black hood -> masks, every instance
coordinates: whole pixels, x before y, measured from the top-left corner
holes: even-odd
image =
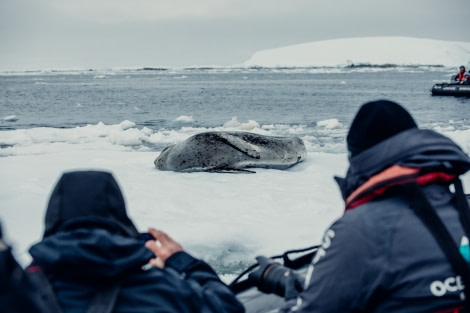
[[[364,183],[372,176],[395,164],[403,166],[430,170],[437,170],[456,175],[460,175],[466,172],[470,169],[470,158],[464,153],[460,147],[447,137],[431,130],[414,128],[401,132],[385,140],[352,158],[345,178],[335,177],[340,187],[344,200],[355,190]]]
[[[73,229],[68,229],[45,238],[37,244],[32,245],[29,251],[33,259],[33,264],[38,265],[47,272],[52,273],[67,280],[80,281],[91,281],[96,284],[118,278],[145,265],[155,255],[145,247],[145,240],[135,238],[120,234],[111,223],[95,217],[96,224],[87,223],[87,227],[75,224]]]
[[[91,218],[96,217],[103,218],[116,225],[120,232],[124,235],[139,238],[139,233],[127,214],[124,199],[120,189],[116,181],[111,173],[100,171],[74,171],[63,174],[51,194],[45,217],[45,227],[44,238],[57,232],[65,223],[69,225],[75,220],[82,222],[87,217]]]

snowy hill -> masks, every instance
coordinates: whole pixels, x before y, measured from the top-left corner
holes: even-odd
[[[268,67],[285,66],[292,67],[299,66],[303,67],[314,66],[342,66],[362,64],[379,65],[387,64],[404,65],[440,65],[452,67],[457,67],[461,65],[470,65],[470,42],[457,42],[405,37],[364,37],[360,38],[350,38],[320,41],[260,51],[256,52],[243,66],[259,66]]]

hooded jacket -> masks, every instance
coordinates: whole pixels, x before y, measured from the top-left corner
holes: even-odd
[[[459,312],[463,307],[462,299],[464,287],[460,277],[454,272],[448,260],[431,233],[410,207],[408,199],[398,185],[411,181],[419,184],[426,197],[450,232],[457,246],[461,244],[464,234],[455,205],[454,196],[449,187],[452,180],[470,169],[470,159],[459,147],[448,138],[433,131],[414,128],[398,133],[352,158],[345,179],[337,178],[345,203],[345,214],[335,222],[325,233],[321,247],[313,259],[305,281],[305,289],[297,298],[285,303],[282,312],[423,312]]]
[[[52,193],[47,211],[44,239],[30,248],[30,253],[34,261],[27,271],[43,270],[51,284],[59,304],[64,313],[78,313],[86,312],[94,295],[107,286],[119,284],[120,288],[113,312],[243,312],[244,308],[208,264],[191,256],[184,252],[175,253],[166,261],[164,269],[145,266],[154,255],[144,246],[145,241],[139,234],[125,212],[125,204],[119,188],[111,175],[103,172],[72,172],[63,176]]]

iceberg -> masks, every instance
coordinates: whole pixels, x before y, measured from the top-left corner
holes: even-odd
[[[408,37],[359,37],[357,38],[350,38],[326,40],[294,45],[255,52],[250,59],[243,63],[243,66],[250,67],[258,66],[265,67],[330,67],[361,65],[390,65],[409,66],[424,65],[454,67],[470,64],[470,42],[447,41]]]

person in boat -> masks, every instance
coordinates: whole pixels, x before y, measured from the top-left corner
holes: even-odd
[[[345,202],[345,212],[325,233],[321,246],[313,258],[305,279],[303,290],[297,293],[288,286],[285,294],[295,294],[286,300],[280,312],[308,312],[463,312],[468,302],[462,300],[467,296],[468,277],[455,269],[455,261],[468,268],[468,234],[463,229],[469,225],[468,218],[462,223],[458,212],[468,212],[468,204],[458,177],[470,169],[470,158],[451,139],[431,130],[419,129],[411,115],[399,104],[386,100],[368,102],[360,108],[351,125],[347,138],[347,146],[350,154],[349,165],[345,178],[336,178]],[[444,246],[452,246],[456,255],[449,257],[437,240],[436,233],[427,221],[422,220],[421,215],[434,217],[440,220],[448,231],[448,241],[444,241]],[[453,183],[455,191],[450,190]]]
[[[100,171],[74,171],[63,174],[51,194],[46,213],[43,239],[29,249],[33,261],[26,271],[32,276],[42,274],[50,286],[57,300],[53,305],[65,312],[127,312],[244,312],[243,306],[208,264],[193,257],[184,251],[180,244],[163,232],[152,229],[144,236],[137,229],[127,214],[124,200],[119,186],[111,173]],[[57,312],[49,308],[48,312]]]
[[[468,75],[464,66],[460,66],[458,74],[454,76],[454,81],[456,81],[461,84],[468,83],[469,76]]]

